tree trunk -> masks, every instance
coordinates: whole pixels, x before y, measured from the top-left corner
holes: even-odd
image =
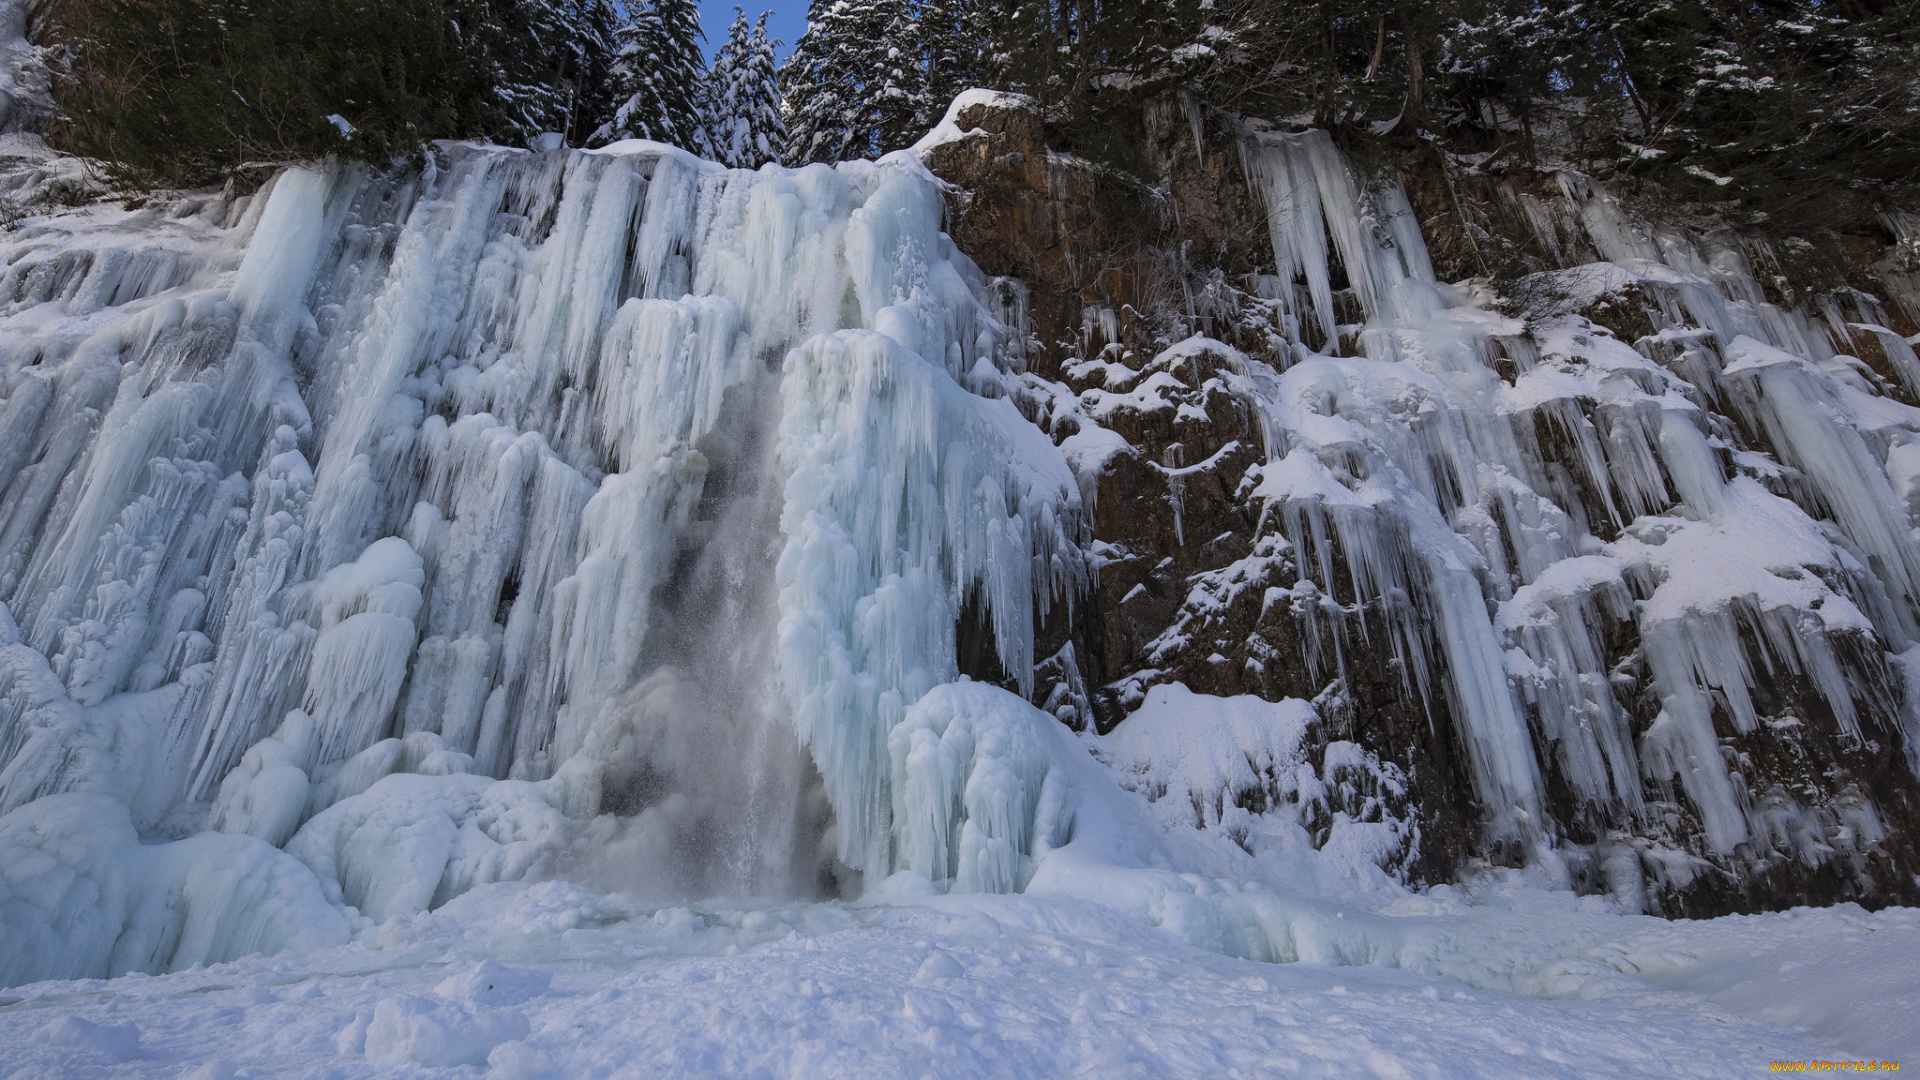
[[[1408,79],[1407,92],[1399,120],[1411,124],[1417,129],[1426,124],[1426,113],[1424,100],[1422,52],[1417,40],[1410,37],[1407,47]]]

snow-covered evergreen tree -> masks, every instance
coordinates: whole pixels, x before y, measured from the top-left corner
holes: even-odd
[[[616,40],[620,17],[614,0],[565,0],[554,5],[562,17],[554,21],[555,44],[547,49],[558,81],[567,91],[565,122],[550,129],[566,133],[573,144],[584,144],[593,131],[609,119],[618,103],[614,97],[613,73],[618,54]]]
[[[830,162],[861,155],[866,149],[858,144],[861,133],[870,131],[869,115],[863,98],[858,41],[875,30],[867,6],[848,0],[809,0],[808,27],[780,72],[784,103],[783,114],[787,135],[782,157],[789,166],[821,161]]]
[[[777,39],[770,38],[766,29],[767,13],[762,13],[751,36],[745,61],[741,64],[736,99],[747,124],[743,145],[746,149],[745,159],[755,167],[778,158],[786,138],[778,73],[777,50],[782,43]]]
[[[689,147],[706,159],[728,163],[724,149],[729,137],[732,111],[731,105],[739,40],[745,35],[745,13],[736,5],[734,19],[727,34],[703,74],[695,92],[695,104],[700,120],[701,130],[698,147]]]
[[[614,37],[618,19],[612,0],[463,0],[449,10],[468,59],[487,91],[487,101],[475,104],[488,115],[488,136],[512,144],[522,144],[545,131],[561,132],[577,143],[610,117],[613,105],[610,85],[615,55]]]
[[[780,96],[775,55],[778,43],[766,35],[767,12],[762,14],[756,24],[750,26],[742,10],[736,6],[736,17],[704,80],[706,155],[731,167],[755,168],[778,157],[785,135],[780,109]]]
[[[703,34],[694,0],[650,0],[617,35],[619,51],[613,72],[616,98],[621,101],[611,119],[594,133],[594,142],[607,142],[623,138],[642,138],[672,144],[696,153],[707,150],[701,97],[704,69]]]
[[[930,101],[925,49],[918,12],[912,0],[875,0],[882,32],[873,53],[875,76],[871,84],[876,108],[873,152],[882,153],[914,144],[939,117],[932,114],[936,106]]]
[[[924,46],[915,7],[909,0],[812,0],[808,28],[780,74],[786,97],[787,159],[790,164],[875,156],[913,143],[931,121]]]
[[[983,0],[950,0],[946,2],[923,3],[920,12],[920,29],[927,60],[927,97],[934,122],[954,96],[969,87],[1002,85],[995,61],[996,26],[994,6]]]
[[[526,34],[503,52],[518,52],[527,59],[521,66],[536,79],[530,98],[541,107],[527,116],[526,126],[531,132],[554,131],[569,135],[569,141],[580,142],[608,119],[614,107],[612,77],[617,54],[616,35],[619,16],[611,0],[514,0],[525,13]]]

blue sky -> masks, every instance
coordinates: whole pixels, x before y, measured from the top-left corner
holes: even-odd
[[[738,4],[752,21],[762,11],[773,12],[768,21],[769,33],[784,42],[778,54],[783,60],[806,28],[807,0],[739,0]],[[699,4],[702,26],[707,38],[708,58],[724,39],[732,19],[736,0],[702,0]]]

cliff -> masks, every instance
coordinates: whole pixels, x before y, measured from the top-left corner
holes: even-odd
[[[1110,730],[1162,683],[1216,695],[1313,701],[1312,768],[1341,794],[1309,813],[1322,843],[1334,814],[1395,822],[1402,841],[1385,859],[1410,881],[1441,882],[1485,864],[1545,863],[1578,891],[1607,891],[1659,913],[1695,916],[1852,899],[1870,905],[1920,901],[1920,756],[1914,675],[1916,450],[1915,298],[1904,216],[1841,220],[1811,241],[1744,236],[1704,218],[1653,220],[1586,178],[1564,170],[1452,158],[1431,145],[1376,139],[1345,153],[1320,132],[1285,133],[1162,102],[1139,134],[1159,172],[1137,177],[1082,161],[1022,98],[969,93],[917,152],[951,188],[948,230],[1030,328],[1020,407],[1075,463],[1090,509],[1096,582],[1083,606],[1044,627],[1037,700],[1068,724]],[[1253,811],[1285,796],[1272,774],[1233,796]],[[962,670],[1004,679],[966,637]],[[1356,769],[1327,759],[1357,745],[1381,767]]]

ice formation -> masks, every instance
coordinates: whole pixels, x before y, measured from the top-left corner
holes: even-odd
[[[1420,836],[1391,809],[1408,778],[1353,742],[1307,739],[1319,707],[1149,689],[1111,736],[1077,735],[1056,720],[1079,680],[1070,646],[1045,662],[1063,675],[1037,708],[1035,639],[1055,606],[1071,611],[1094,571],[1083,520],[1094,477],[1126,444],[1091,422],[1057,446],[1017,408],[1026,339],[1015,286],[989,282],[943,233],[941,185],[910,154],[834,167],[730,171],[637,141],[589,153],[440,145],[421,170],[289,169],[253,197],[202,195],[32,219],[6,237],[0,321],[0,982],[167,970],[259,951],[327,945],[491,885],[555,876],[652,897],[1034,891],[1118,906],[1207,948],[1267,960],[1419,958],[1420,935],[1256,887],[1255,854],[1335,847],[1363,876],[1408,858]],[[1399,189],[1362,180],[1323,132],[1250,141],[1246,171],[1268,204],[1288,362],[1271,367],[1201,338],[1175,345],[1133,389],[1085,394],[1075,409],[1155,408],[1179,364],[1217,354],[1260,417],[1265,446],[1244,480],[1265,513],[1263,559],[1291,555],[1299,580],[1265,599],[1302,614],[1316,671],[1338,674],[1352,635],[1382,634],[1409,696],[1445,702],[1491,833],[1564,882],[1572,850],[1544,823],[1549,777],[1608,814],[1633,816],[1677,783],[1720,853],[1755,843],[1808,851],[1836,835],[1792,802],[1756,800],[1721,754],[1711,710],[1751,728],[1756,663],[1803,676],[1849,738],[1865,733],[1861,663],[1897,694],[1919,626],[1920,413],[1888,398],[1835,344],[1864,333],[1917,385],[1920,363],[1866,305],[1813,318],[1767,305],[1735,250],[1636,231],[1598,189],[1568,177],[1565,205],[1607,261],[1561,273],[1566,290],[1643,286],[1669,306],[1670,327],[1630,347],[1572,313],[1524,327],[1435,277]],[[457,1064],[520,1036],[484,1003],[417,1000],[386,1003],[349,1038],[375,1061]],[[1605,627],[1630,620],[1643,638],[1663,710],[1637,737],[1610,689]],[[955,651],[962,612],[982,614],[1011,690],[963,679]],[[1714,418],[1724,412],[1774,453],[1734,452]],[[1194,461],[1155,461],[1176,511]],[[1844,825],[1861,842],[1880,828],[1864,803]],[[1363,321],[1340,324],[1342,276]]]
[[[1268,461],[1248,477],[1302,567],[1300,589],[1347,598],[1333,618],[1373,608],[1418,683],[1440,682],[1470,754],[1475,789],[1495,822],[1549,866],[1564,857],[1539,830],[1549,764],[1580,800],[1619,822],[1645,816],[1652,797],[1682,788],[1717,854],[1751,844],[1815,861],[1831,852],[1823,837],[1875,836],[1876,823],[1816,822],[1806,807],[1766,805],[1728,765],[1711,714],[1724,707],[1741,733],[1760,723],[1749,695],[1760,664],[1808,683],[1844,739],[1862,740],[1861,702],[1892,718],[1890,662],[1910,647],[1917,606],[1910,456],[1920,412],[1893,400],[1850,351],[1860,337],[1876,342],[1911,388],[1911,349],[1865,296],[1851,318],[1832,303],[1822,319],[1768,304],[1737,243],[1641,227],[1586,178],[1563,173],[1564,207],[1526,201],[1547,248],[1579,234],[1603,260],[1542,276],[1564,305],[1525,329],[1464,290],[1435,281],[1406,200],[1394,182],[1364,182],[1323,132],[1252,136],[1243,155],[1249,180],[1267,201],[1281,312],[1294,354],[1282,371],[1240,359],[1265,414]],[[1637,739],[1611,690],[1603,643],[1609,624],[1636,625],[1662,709]],[[1572,312],[1597,296],[1631,289],[1652,298],[1657,333],[1630,344]],[[1364,321],[1338,325],[1333,280],[1344,274]],[[1726,416],[1773,456],[1734,449]]]
[[[41,132],[53,118],[52,75],[47,62],[46,50],[28,41],[28,27],[37,7],[29,0],[8,0],[0,5],[0,133]]]
[[[1031,671],[1034,619],[1084,585],[1075,480],[1057,451],[992,390],[1020,358],[978,272],[939,230],[942,192],[915,160],[731,173],[662,146],[631,142],[588,154],[442,146],[421,172],[289,169],[258,194],[44,218],[8,238],[0,512],[0,720],[5,980],[157,970],[344,935],[348,927],[437,907],[478,884],[567,871],[639,892],[804,895],[822,874],[823,784],[843,869],[887,876],[895,863],[890,734],[928,691],[957,677],[952,629],[968,601],[989,614],[1007,671]],[[162,884],[140,896],[125,855],[137,837],[174,842],[141,850]],[[969,871],[985,889],[1022,883],[1003,852]],[[197,894],[230,879],[231,918]],[[184,897],[176,868],[213,862]]]

